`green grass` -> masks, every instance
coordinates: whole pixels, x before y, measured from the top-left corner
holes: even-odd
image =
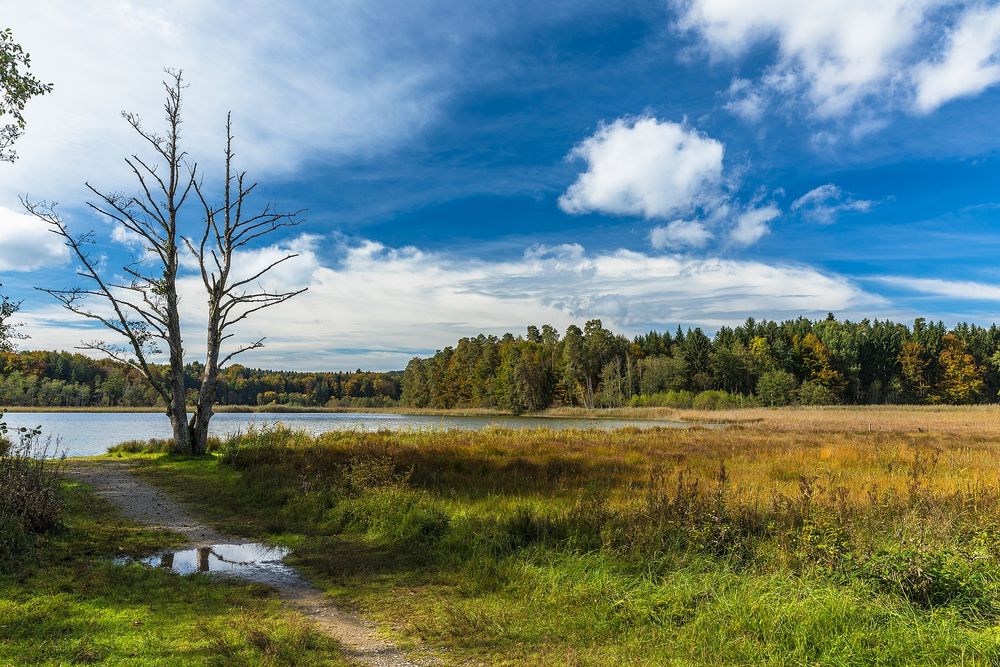
[[[279,429],[249,433],[221,445],[217,458],[137,457],[143,475],[193,504],[203,518],[230,532],[286,544],[313,579],[344,604],[355,605],[390,629],[400,643],[438,647],[451,663],[472,659],[496,665],[971,665],[1000,663],[1000,529],[995,470],[1000,441],[989,438],[961,440],[931,434],[827,433],[764,433],[757,431],[507,431],[309,435]]]
[[[115,566],[111,558],[119,554],[147,554],[177,545],[178,536],[145,530],[121,520],[108,505],[80,485],[67,483],[64,488],[66,507],[63,528],[41,537],[27,561],[0,576],[0,666],[92,664],[126,665],[345,665],[335,642],[317,633],[295,615],[283,608],[267,587],[223,581],[199,575],[184,577],[139,565]]]

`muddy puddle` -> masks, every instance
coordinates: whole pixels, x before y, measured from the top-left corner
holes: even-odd
[[[293,568],[282,562],[289,552],[287,548],[254,543],[241,544],[217,544],[182,550],[167,552],[143,558],[122,557],[114,561],[120,565],[138,562],[150,567],[166,569],[184,575],[199,573],[216,574],[269,584],[299,584],[303,581]]]

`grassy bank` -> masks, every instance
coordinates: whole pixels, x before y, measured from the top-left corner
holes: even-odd
[[[218,456],[203,460],[144,459],[143,474],[196,505],[201,514],[227,530],[287,544],[320,585],[347,604],[357,605],[407,639],[444,647],[456,663],[471,657],[492,664],[740,664],[995,664],[1000,658],[1000,532],[1000,438],[985,431],[956,436],[950,431],[867,430],[867,424],[823,429],[821,423],[784,430],[757,424],[724,430],[506,431],[427,433],[328,434],[317,438],[284,430],[252,432],[222,444]]]
[[[42,536],[21,561],[0,571],[0,665],[59,665],[80,664],[149,665],[343,665],[336,646],[284,610],[265,587],[221,581],[200,576],[183,577],[137,565],[117,566],[112,563],[113,555],[150,553],[177,544],[176,536],[146,531],[122,521],[109,506],[78,485],[67,483],[63,488],[64,509],[61,527]]]
[[[440,416],[504,416],[509,414],[497,410],[485,409],[455,409],[447,410],[397,407],[369,408],[273,405],[218,405],[213,409],[217,413],[275,413],[279,414],[314,413],[402,414]],[[153,413],[162,414],[165,408],[156,406],[108,407],[92,406],[84,407],[30,406],[16,406],[4,407],[0,406],[0,412],[19,413],[31,412],[48,413]],[[536,416],[548,416],[546,412]],[[189,411],[193,411],[195,407],[189,406]]]
[[[754,408],[703,410],[657,407],[598,408],[594,409],[571,407],[554,408],[521,416],[540,418],[663,420],[710,424],[732,424],[769,430],[796,431],[878,431],[897,432],[986,433],[1000,435],[1000,404],[963,406],[933,406],[899,405]],[[334,408],[269,405],[265,406],[215,406],[218,413],[383,413],[410,415],[472,417],[513,417],[508,413],[487,409],[428,409],[395,407],[387,408]],[[162,407],[101,408],[10,407],[1,412],[162,413]]]

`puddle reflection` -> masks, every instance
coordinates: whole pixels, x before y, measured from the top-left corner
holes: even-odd
[[[254,543],[248,544],[219,544],[165,553],[140,559],[122,558],[117,560],[118,565],[133,562],[140,562],[149,566],[167,569],[185,575],[197,573],[215,573],[226,574],[257,581],[271,581],[277,578],[296,578],[295,570],[283,563],[284,557],[288,555],[290,549]]]

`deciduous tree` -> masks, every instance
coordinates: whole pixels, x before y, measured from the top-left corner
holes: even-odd
[[[45,94],[52,90],[52,84],[40,82],[30,71],[30,57],[14,39],[11,30],[8,28],[0,31],[0,124],[0,161],[13,162],[17,156],[12,147],[15,142],[22,134],[26,126],[26,122],[23,113],[28,101],[33,97]]]

